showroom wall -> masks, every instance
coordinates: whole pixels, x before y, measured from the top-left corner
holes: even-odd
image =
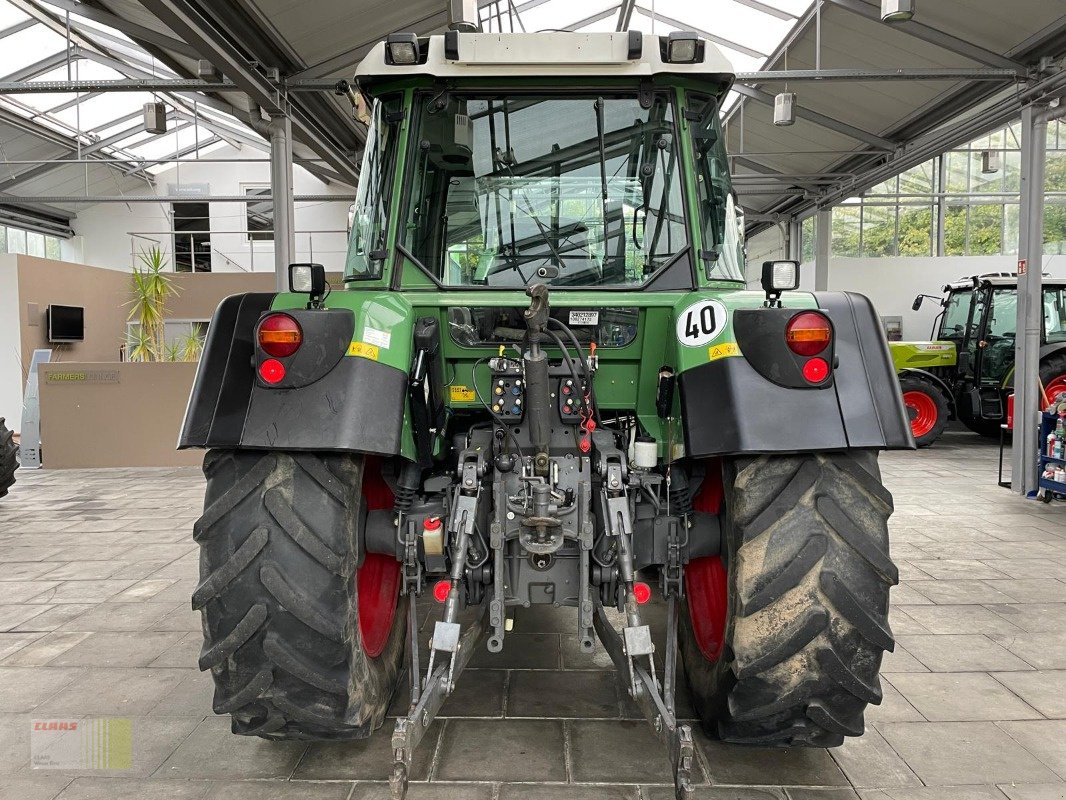
[[[129,314],[130,278],[127,272],[14,254],[0,256],[0,413],[16,431],[21,427],[21,407],[27,372],[34,348],[53,348],[53,361],[86,363],[119,362]],[[227,273],[180,273],[172,276],[178,294],[167,303],[167,320],[209,321],[218,303],[226,296],[240,292],[273,290],[274,276],[272,272],[256,273],[231,272]],[[46,308],[53,304],[79,306],[85,309],[85,341],[52,345],[48,343]]]
[[[64,248],[63,258],[105,268],[129,270],[136,261],[136,253],[157,244],[169,253],[172,247],[171,202],[149,203],[102,203],[81,210],[71,224],[78,237]],[[156,175],[153,190],[156,195],[188,195],[189,202],[196,202],[198,193],[219,196],[243,195],[247,188],[269,188],[269,164],[258,161],[246,163],[215,163],[205,161],[179,164]],[[211,202],[210,209],[212,272],[273,271],[273,241],[248,242],[246,204],[239,202]],[[351,201],[346,199],[333,202],[297,202],[295,207],[296,261],[316,260],[332,271],[341,271],[346,247],[347,212]],[[335,183],[327,184],[298,165],[294,169],[294,193],[353,195],[353,188]],[[205,155],[204,159],[264,159],[265,153],[245,146],[242,150],[227,146]]]

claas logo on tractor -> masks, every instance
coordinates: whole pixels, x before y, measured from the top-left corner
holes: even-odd
[[[327,281],[320,265],[292,265],[288,291],[228,297],[215,313],[179,445],[207,448],[208,506],[196,529],[203,577],[192,599],[205,618],[201,666],[214,674],[216,711],[231,715],[235,733],[279,739],[352,739],[378,734],[404,668],[413,676],[409,708],[391,730],[393,796],[404,796],[413,753],[475,652],[501,652],[538,606],[567,617],[582,653],[603,645],[625,687],[664,743],[679,798],[693,794],[693,731],[675,716],[680,658],[702,726],[722,740],[762,745],[831,746],[863,731],[865,705],[875,702],[881,652],[892,647],[886,600],[898,573],[888,557],[887,520],[893,504],[877,472],[877,451],[914,445],[878,317],[868,300],[856,294],[802,291],[796,262],[767,262],[759,291],[745,289],[745,219],[728,170],[719,104],[732,83],[731,66],[712,44],[686,33],[492,34],[453,31],[441,36],[392,35],[372,49],[345,90],[367,138],[343,273]],[[419,596],[439,602],[440,619],[424,630],[417,618]],[[653,636],[652,619],[664,620],[663,639]],[[804,694],[781,706],[797,684]]]

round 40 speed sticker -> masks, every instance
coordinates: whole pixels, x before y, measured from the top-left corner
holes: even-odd
[[[716,300],[703,300],[689,306],[678,316],[676,327],[677,340],[683,345],[697,347],[706,345],[714,340],[726,329],[728,320],[728,311],[722,303]]]

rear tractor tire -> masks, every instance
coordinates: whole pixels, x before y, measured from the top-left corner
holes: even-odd
[[[6,496],[15,481],[15,472],[19,466],[17,460],[18,448],[14,441],[13,432],[6,427],[4,418],[0,416],[0,498]]]
[[[927,447],[933,444],[943,433],[948,423],[949,411],[948,399],[940,388],[930,381],[919,377],[907,375],[900,377],[900,385],[913,436],[918,447]]]
[[[889,557],[887,520],[893,508],[891,494],[882,486],[875,452],[853,451],[847,453],[768,456],[730,461],[724,466],[723,556],[696,559],[686,567],[686,600],[681,615],[681,650],[693,702],[707,733],[725,741],[762,746],[838,746],[846,737],[863,734],[865,706],[882,702],[878,673],[884,651],[895,647],[888,621],[889,588],[898,582],[898,572]]]
[[[1066,352],[1059,351],[1048,356],[1039,364],[1039,375],[1041,383],[1044,387],[1049,399],[1053,399],[1058,396],[1062,399],[1066,399]]]
[[[207,482],[204,514],[194,526],[194,537],[201,547],[200,580],[191,602],[202,614],[204,642],[198,666],[211,672],[215,682],[214,712],[231,715],[233,733],[273,739],[347,740],[365,738],[382,723],[397,681],[404,649],[406,615],[398,607],[400,572],[396,559],[370,553],[358,564],[354,563],[361,507],[388,508],[393,499],[374,459],[344,455],[276,452],[210,451],[203,464]]]

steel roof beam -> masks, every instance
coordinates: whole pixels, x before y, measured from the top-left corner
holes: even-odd
[[[791,21],[796,19],[796,16],[788,12],[755,0],[735,0],[733,1],[785,21]]]
[[[65,50],[49,56],[0,78],[0,83],[21,83],[29,81],[33,78],[52,70],[67,63],[68,54]],[[72,61],[82,56],[76,52],[69,54]]]
[[[914,20],[892,23],[891,28],[947,50],[955,54],[992,67],[1024,70],[1026,66],[998,53],[991,51],[945,32]],[[825,1],[882,25],[879,7],[864,0],[825,0]]]
[[[12,25],[0,31],[0,39],[6,38],[32,27],[37,24],[37,20],[31,17]]]
[[[256,103],[268,111],[283,111],[291,116],[294,129],[309,147],[349,182],[357,181],[358,169],[349,159],[335,140],[298,108],[292,107],[281,97],[277,88],[263,75],[248,64],[246,55],[210,20],[206,18],[187,0],[140,0],[141,4],[174,32],[196,49],[220,71],[236,84]]]
[[[836,119],[812,110],[804,106],[794,104],[793,108],[796,116],[807,120],[825,128],[873,146],[889,151],[895,150],[897,146],[894,142]],[[774,96],[759,89],[738,83],[733,85],[733,89],[742,95],[762,103],[773,106],[774,102]]]
[[[611,7],[602,11],[578,21],[565,26],[563,30],[574,32],[579,30],[583,27],[613,16],[617,13],[617,8]]]
[[[753,58],[766,59],[769,55],[762,52],[696,27],[682,21],[664,15],[637,3],[636,8],[647,16],[679,30],[690,31],[714,43],[742,53]]]
[[[616,31],[627,31],[629,27],[635,6],[635,0],[622,0],[618,8],[618,20],[616,26]]]
[[[201,57],[197,50],[185,42],[167,35],[157,30],[137,24],[102,9],[80,2],[69,0],[43,0],[50,5],[72,14],[110,27],[134,39],[146,41],[190,58],[197,59]],[[89,28],[87,32],[96,32]]]
[[[892,69],[849,68],[812,70],[771,70],[736,73],[736,80],[745,83],[763,83],[779,81],[912,81],[933,80],[972,81],[1009,81],[1026,79],[1028,73],[1026,69],[1003,68],[902,68]]]
[[[143,123],[123,130],[106,138],[80,148],[80,152],[76,145],[72,143],[66,145],[69,149],[69,156],[59,158],[52,162],[40,164],[0,180],[0,191],[42,176],[52,171],[67,165],[65,162],[87,157],[92,155],[116,144],[143,130]],[[170,121],[175,117],[172,111],[167,117]],[[116,120],[110,124],[117,124],[121,120]],[[140,116],[142,112],[137,112],[135,116]]]

